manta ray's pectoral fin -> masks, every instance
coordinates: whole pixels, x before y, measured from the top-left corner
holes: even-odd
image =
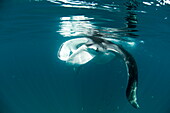
[[[65,42],[60,46],[58,53],[58,57],[60,60],[67,61],[70,57],[71,55],[77,51],[77,49],[89,41],[88,40],[87,38],[75,38],[77,39],[72,39]]]
[[[128,83],[126,91],[126,96],[130,104],[135,108],[139,108],[139,106],[137,102],[137,98],[136,93],[138,85],[138,73],[136,61],[134,59],[125,49],[120,46],[114,45],[116,44],[110,44],[112,45],[108,45],[108,50],[118,53],[121,57],[122,56],[126,64],[127,71],[128,75]]]
[[[122,52],[122,54],[124,57],[125,62],[126,64],[128,75],[128,85],[126,91],[126,95],[128,100],[133,107],[138,108],[139,108],[139,106],[137,102],[137,95],[136,93],[138,85],[138,74],[137,65],[135,60],[132,56],[132,55],[128,53],[125,49],[121,48],[120,48]]]
[[[67,60],[66,62],[76,66],[76,65],[80,66],[79,65],[85,64],[91,60],[96,56],[92,54],[91,53],[90,54],[86,45],[83,45],[80,47],[72,54],[70,56]]]

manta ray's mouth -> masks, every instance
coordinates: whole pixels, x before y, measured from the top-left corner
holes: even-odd
[[[89,62],[93,59],[99,56],[105,58],[115,58],[113,57],[114,55],[112,54],[116,54],[122,57],[125,62],[127,70],[128,76],[128,85],[126,91],[126,95],[129,102],[133,107],[138,108],[139,108],[139,106],[137,102],[136,89],[137,91],[138,81],[138,75],[137,66],[135,61],[133,57],[122,47],[116,44],[111,42],[111,41],[100,38],[91,39],[89,38],[78,38],[70,40],[69,40],[64,43],[63,43],[58,52],[58,57],[59,59],[67,62],[68,63],[73,65],[74,67],[75,65],[77,66],[85,64]]]

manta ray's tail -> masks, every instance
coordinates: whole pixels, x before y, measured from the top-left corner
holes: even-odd
[[[115,52],[122,56],[126,64],[128,75],[128,83],[126,91],[126,96],[129,102],[133,107],[138,108],[139,108],[139,106],[137,102],[137,98],[136,93],[138,85],[138,73],[136,61],[134,59],[131,54],[128,53],[123,47],[113,44],[114,45],[110,46],[108,50]]]

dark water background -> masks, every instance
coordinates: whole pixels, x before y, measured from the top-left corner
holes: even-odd
[[[99,4],[93,8],[81,8],[74,4],[57,1],[60,3],[55,3],[51,1],[41,0],[37,1],[29,0],[1,0],[0,3],[0,113],[170,113],[170,60],[169,62],[170,55],[169,51],[170,47],[170,7],[168,3],[162,4],[158,1],[139,1],[139,4],[136,9],[128,9],[125,4],[129,1],[123,0],[101,1],[92,1]],[[139,86],[137,92],[140,109],[134,109],[127,101],[125,93],[127,81],[127,74],[124,62],[119,57],[110,62],[105,64],[96,64],[92,62],[89,63],[83,67],[78,75],[74,72],[72,68],[57,58],[57,53],[60,45],[66,41],[75,37],[62,35],[61,32],[68,33],[68,31],[62,31],[62,24],[65,21],[60,18],[65,17],[75,17],[80,15],[86,17],[94,19],[83,20],[79,22],[82,23],[87,22],[98,28],[103,29],[113,28],[125,30],[117,32],[111,34],[127,38],[136,42],[135,46],[131,47],[123,45],[133,56],[136,60],[138,66],[139,76]],[[103,8],[103,6],[109,6],[114,1],[115,6],[110,6],[115,9]],[[67,20],[65,27],[71,26],[67,22],[72,22],[72,20]],[[75,6],[73,7],[66,7],[61,5],[64,4]],[[128,19],[127,18],[135,15],[136,19],[133,21],[134,18]],[[90,0],[86,2],[93,3]],[[89,4],[85,4],[81,6],[86,6]],[[151,2],[151,5],[146,4]]]

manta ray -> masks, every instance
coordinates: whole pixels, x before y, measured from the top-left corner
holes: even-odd
[[[79,66],[85,64],[94,59],[97,57],[102,58],[107,60],[107,58],[110,59],[115,57],[115,55],[119,55],[124,61],[126,65],[128,77],[128,82],[126,90],[126,95],[127,99],[131,105],[135,108],[139,108],[139,106],[137,102],[137,98],[136,94],[138,83],[138,76],[137,65],[134,59],[131,54],[130,54],[120,45],[119,45],[108,39],[103,38],[95,36],[90,36],[86,38],[78,38],[69,40],[63,43],[60,48],[58,52],[58,58],[61,60],[66,61],[66,63],[70,63],[68,64]]]

